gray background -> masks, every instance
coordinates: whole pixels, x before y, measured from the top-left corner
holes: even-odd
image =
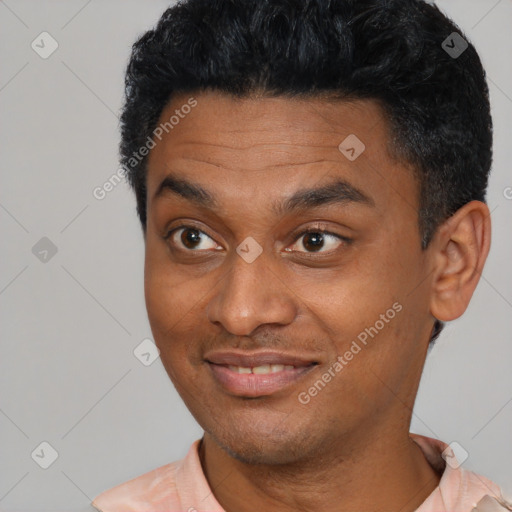
[[[168,2],[137,0],[47,1],[0,0],[1,73],[0,77],[1,157],[0,221],[3,244],[0,300],[2,333],[0,367],[0,509],[4,511],[81,510],[101,491],[183,456],[201,432],[175,392],[159,360],[146,367],[132,353],[142,340],[151,336],[143,299],[143,242],[131,192],[124,181],[99,201],[92,192],[117,172],[118,113],[122,100],[123,73],[131,45],[137,36],[155,23]],[[460,25],[479,51],[488,74],[495,130],[495,158],[488,196],[493,222],[493,241],[489,259],[471,305],[464,317],[450,324],[428,357],[414,413],[412,431],[449,441],[457,441],[470,453],[463,466],[485,475],[512,491],[512,302],[511,239],[512,199],[511,153],[512,75],[508,58],[512,55],[512,4],[510,0],[444,0],[437,3]],[[43,30],[49,32],[60,46],[47,60],[40,57],[30,46]],[[58,452],[58,458],[47,470],[38,466],[51,452],[32,452],[45,440]],[[45,236],[58,248],[56,254],[42,252],[49,246]]]

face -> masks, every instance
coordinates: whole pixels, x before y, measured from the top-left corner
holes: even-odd
[[[430,267],[429,251],[422,251],[418,222],[418,185],[411,170],[391,158],[388,149],[389,132],[385,116],[377,103],[367,100],[350,102],[277,98],[235,99],[217,92],[175,97],[162,113],[162,123],[179,114],[150,151],[148,160],[145,295],[150,325],[166,371],[192,414],[210,437],[230,454],[244,461],[279,464],[317,456],[343,442],[364,443],[368,436],[408,425],[432,327],[426,278]]]

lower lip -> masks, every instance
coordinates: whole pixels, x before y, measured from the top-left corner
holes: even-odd
[[[311,365],[303,367],[298,367],[291,370],[283,370],[278,372],[265,374],[241,374],[223,365],[208,363],[214,377],[229,393],[239,396],[252,397],[267,396],[277,392],[295,383],[312,370],[316,365]]]

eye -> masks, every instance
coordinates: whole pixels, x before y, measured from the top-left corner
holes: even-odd
[[[334,251],[339,246],[351,242],[348,238],[329,232],[322,228],[313,228],[315,229],[310,229],[299,234],[294,245],[291,249],[287,248],[284,250],[291,252],[293,251],[304,252],[299,249],[293,249],[293,247],[298,246],[306,249],[305,253],[328,253]],[[301,243],[298,240],[303,239]]]
[[[350,243],[350,239],[330,232],[323,228],[318,227],[301,232],[297,235],[296,240],[292,248],[286,248],[285,251],[290,251],[313,253],[328,253],[332,252],[341,245]],[[171,230],[164,238],[169,241],[180,250],[192,252],[197,252],[211,250],[222,250],[222,248],[210,237],[203,231],[193,226],[182,225]],[[303,239],[301,244],[298,240]],[[301,251],[301,247],[306,250]]]
[[[190,251],[216,249],[220,247],[215,243],[212,238],[202,231],[192,226],[180,226],[170,231],[165,237],[166,240],[169,240],[181,250],[186,250]]]

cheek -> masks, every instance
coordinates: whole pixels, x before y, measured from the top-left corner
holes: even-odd
[[[146,274],[144,283],[146,306],[148,315],[151,325],[160,329],[172,329],[186,320],[187,312],[194,308],[194,298],[197,302],[197,296],[191,292],[191,282],[176,283],[168,273],[155,271]]]
[[[148,233],[146,244],[144,275],[144,289],[147,312],[152,328],[163,329],[171,329],[173,325],[185,317],[187,313],[193,306],[198,297],[197,288],[193,280],[187,277],[186,273],[179,269],[172,261],[167,252],[165,245],[160,242],[153,233]]]
[[[418,259],[412,258],[404,259],[405,251],[401,250],[399,244],[380,244],[379,250],[366,250],[354,257],[350,264],[335,273],[326,273],[308,284],[305,279],[297,288],[304,290],[310,289],[310,293],[306,303],[314,324],[324,329],[332,341],[337,355],[346,356],[350,366],[363,366],[367,364],[395,368],[412,357],[424,333],[424,326],[428,310],[421,291],[417,294],[411,292],[417,284],[421,270]]]
[[[335,339],[347,340],[366,328],[371,326],[397,301],[402,302],[399,298],[403,295],[400,285],[395,276],[396,273],[390,270],[383,261],[377,262],[371,260],[370,255],[366,254],[354,258],[347,266],[331,271],[317,274],[313,280],[310,276],[294,282],[291,277],[287,281],[304,300],[310,314],[318,319],[318,325],[327,330],[328,334]],[[389,316],[394,316],[395,311],[392,310]]]
[[[187,350],[190,350],[191,344],[186,342],[189,336],[186,332],[193,316],[197,314],[194,305],[198,298],[190,280],[184,279],[183,274],[174,271],[169,259],[163,258],[149,247],[146,251],[144,282],[144,290],[147,313],[155,343],[159,349],[162,362],[172,380],[175,381],[175,376],[180,373],[179,369],[185,366]]]
[[[197,324],[192,318],[198,316],[187,294],[187,286],[174,285],[171,280],[166,280],[165,275],[155,273],[149,275],[145,282],[146,305],[151,329],[155,343],[160,352],[160,359],[170,379],[184,400],[190,394],[194,395],[194,391],[198,369],[197,362],[200,361],[199,348],[192,340],[198,339]]]

